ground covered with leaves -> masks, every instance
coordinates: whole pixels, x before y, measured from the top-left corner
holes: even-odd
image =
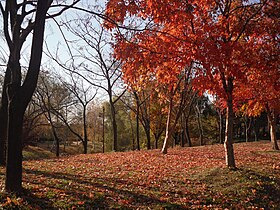
[[[23,185],[25,189],[23,194],[18,196],[4,193],[0,194],[1,206],[5,209],[11,208],[20,209],[222,209],[226,208],[231,209],[249,209],[276,209],[280,207],[280,153],[272,151],[270,142],[256,142],[252,143],[243,143],[235,144],[235,154],[238,170],[228,170],[225,166],[223,145],[219,145],[185,148],[178,148],[170,149],[167,155],[160,154],[159,150],[132,152],[83,155],[59,158],[40,160],[24,161]],[[4,169],[1,167],[1,182],[2,188],[4,181]]]

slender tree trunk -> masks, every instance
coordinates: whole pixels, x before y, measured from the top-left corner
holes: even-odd
[[[102,150],[104,154],[105,152],[105,108],[104,106],[103,106],[102,110],[103,108],[102,117]]]
[[[48,110],[48,115],[49,121],[51,125],[52,134],[55,142],[56,153],[56,157],[59,157],[60,153],[60,141],[55,129],[55,126],[52,120],[51,114]]]
[[[139,127],[140,123],[139,122],[139,107],[137,104],[136,119],[136,138],[137,150],[141,151],[140,150],[140,140]]]
[[[185,126],[185,120],[186,122],[185,116],[186,115],[182,114],[181,119],[181,126],[180,139],[180,143],[181,147],[184,147],[186,143],[186,139]]]
[[[136,92],[134,92],[134,94],[136,101],[136,138],[137,150],[141,151],[140,150],[140,134],[139,130],[140,126],[139,128],[140,123],[139,119],[140,111],[140,103],[139,98]]]
[[[224,123],[222,111],[220,109],[219,114],[219,134],[220,144],[223,144],[225,140],[225,136]]]
[[[86,106],[83,106],[83,131],[84,135],[83,140],[84,154],[87,154],[88,150],[88,140],[87,129],[86,114]]]
[[[234,155],[233,140],[233,103],[232,99],[233,83],[232,79],[228,79],[227,83],[228,88],[227,89],[227,93],[228,97],[227,101],[226,120],[226,129],[225,133],[226,133],[224,145],[225,150],[226,164],[229,168],[236,168]]]
[[[267,107],[267,116],[269,124],[269,129],[272,146],[272,149],[275,150],[279,150],[279,147],[277,143],[276,130],[276,122],[275,111],[273,110],[269,110]]]
[[[110,104],[111,112],[112,119],[113,133],[113,149],[114,151],[118,151],[118,143],[117,128],[116,116],[116,112],[114,104],[112,100],[110,100]]]
[[[189,147],[192,147],[191,137],[190,139],[189,130],[188,123],[186,120],[186,124],[185,131],[184,131],[187,142]]]
[[[132,137],[132,150],[135,150],[135,138],[133,125],[131,117],[131,115],[129,115],[129,120],[131,129]]]
[[[158,139],[156,135],[153,136],[155,136],[155,140],[154,145],[155,149],[158,149],[158,143],[159,137]]]
[[[245,116],[245,139],[247,143],[249,140],[249,135],[252,122],[252,120],[250,117],[249,120],[247,116]]]
[[[166,127],[166,132],[163,146],[161,151],[163,154],[167,154],[167,150],[169,145],[171,136],[172,136],[171,123],[171,118],[173,106],[173,97],[171,97],[169,107],[167,120]]]
[[[254,139],[256,141],[258,141],[259,127],[257,125],[257,121],[255,117],[253,121],[253,125]]]
[[[156,134],[154,134],[155,141],[154,144],[155,149],[158,149],[158,142],[160,138],[161,134],[160,132],[160,134],[158,133]]]
[[[60,155],[60,141],[55,130],[53,130],[53,135],[55,139],[56,145],[56,157],[59,157]]]
[[[150,150],[151,148],[151,140],[150,127],[150,123],[148,122],[146,122],[145,126],[145,130],[147,141],[147,149]]]
[[[204,144],[203,139],[203,130],[202,126],[201,115],[200,110],[198,104],[196,104],[195,108],[196,106],[197,119],[199,134],[199,138],[200,146],[202,146]]]

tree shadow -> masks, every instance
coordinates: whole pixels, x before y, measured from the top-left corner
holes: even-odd
[[[136,188],[135,183],[129,182],[123,179],[103,177],[99,178],[94,177],[90,180],[84,177],[79,175],[59,172],[51,172],[36,170],[24,169],[24,171],[27,175],[35,175],[35,177],[42,176],[47,179],[55,180],[56,182],[67,181],[66,183],[75,183],[75,184],[67,186],[67,184],[58,186],[54,186],[52,183],[48,182],[41,183],[39,180],[31,180],[31,184],[40,184],[41,187],[46,187],[50,189],[54,189],[60,192],[62,192],[71,197],[84,202],[82,208],[91,209],[108,209],[113,207],[125,209],[137,208],[139,207],[148,206],[146,207],[159,205],[167,209],[186,209],[186,206],[158,199],[156,196],[151,195],[147,195],[133,191]],[[55,207],[53,201],[49,199],[49,200],[44,196],[40,198],[35,196],[33,192],[29,192],[25,198],[28,202],[32,202],[41,207],[46,208],[54,209]],[[89,192],[84,192],[88,190],[92,188],[98,192],[92,192],[95,194],[93,198],[88,196]],[[126,200],[130,200],[130,203],[116,204],[118,198]],[[122,189],[115,187],[119,185],[131,186],[132,190],[127,189]],[[80,188],[76,187],[79,186]]]
[[[264,174],[260,172],[251,170],[249,169],[238,169],[249,179],[253,179],[258,180],[258,184],[253,200],[250,202],[261,205],[265,209],[276,209],[280,207],[280,179],[275,176],[273,176],[270,174]],[[276,171],[275,171],[275,173],[280,173]],[[271,205],[275,205],[276,206],[271,206]]]

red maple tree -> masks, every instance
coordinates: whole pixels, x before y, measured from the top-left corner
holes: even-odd
[[[194,61],[194,70],[192,74],[195,78],[193,84],[200,91],[208,91],[225,101],[227,106],[225,149],[227,166],[235,168],[235,163],[233,147],[233,99],[236,84],[247,81],[247,71],[252,68],[251,64],[253,47],[250,43],[250,39],[260,27],[259,23],[263,18],[265,11],[278,2],[269,0],[258,2],[225,0],[221,1],[199,0],[180,1],[176,0],[167,1],[147,0],[128,1],[118,0],[110,0],[107,5],[106,14],[109,18],[105,24],[109,28],[119,28],[116,34],[115,54],[123,63],[123,70],[125,79],[128,84],[134,86],[142,85],[148,79],[154,79],[160,84],[165,83],[171,91],[179,81],[181,71]],[[130,29],[130,33],[123,29]]]

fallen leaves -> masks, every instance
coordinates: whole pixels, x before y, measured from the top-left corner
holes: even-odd
[[[154,209],[164,208],[168,209],[215,208],[231,208],[235,205],[240,208],[271,207],[279,206],[280,201],[276,196],[280,191],[280,173],[278,167],[280,160],[280,153],[270,151],[270,142],[249,143],[235,144],[238,171],[230,171],[224,167],[223,145],[217,145],[188,148],[179,148],[171,149],[167,155],[162,155],[159,150],[134,152],[80,155],[46,160],[24,162],[23,184],[28,193],[17,200],[2,193],[0,199],[2,207],[27,205],[29,209],[55,209],[64,208],[68,209],[93,208],[107,209],[112,208],[127,208],[138,209],[149,208]],[[2,182],[5,176],[1,173]]]

